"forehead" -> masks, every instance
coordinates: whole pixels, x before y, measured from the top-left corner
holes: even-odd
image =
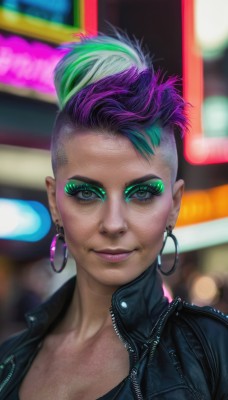
[[[76,174],[90,177],[99,180],[117,179],[122,179],[130,180],[150,173],[159,176],[164,179],[169,179],[171,174],[170,166],[166,159],[165,153],[163,148],[159,147],[155,149],[155,154],[146,158],[139,154],[132,144],[128,139],[121,135],[104,132],[89,131],[81,133],[77,132],[74,136],[64,142],[64,151],[67,162],[59,168],[58,175],[67,179]]]

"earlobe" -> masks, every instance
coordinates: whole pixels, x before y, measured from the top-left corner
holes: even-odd
[[[59,224],[61,224],[61,220],[57,206],[56,201],[56,183],[55,179],[49,176],[45,178],[45,181],[48,199],[49,207],[52,217],[53,222],[55,223],[58,221]]]
[[[172,226],[173,229],[175,225],[179,214],[181,203],[182,196],[184,191],[184,181],[181,179],[174,183],[173,190],[173,202],[171,211],[169,217],[167,226]]]

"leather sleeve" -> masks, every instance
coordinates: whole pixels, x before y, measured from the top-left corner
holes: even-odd
[[[202,355],[204,353],[202,363],[207,364],[207,370],[210,371],[210,380],[212,392],[212,399],[217,400],[228,400],[228,317],[221,313],[208,307],[202,308],[188,305],[188,310],[184,318],[194,331],[198,338],[203,349]]]

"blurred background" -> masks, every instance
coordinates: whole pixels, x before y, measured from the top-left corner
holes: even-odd
[[[228,0],[222,0],[38,0],[0,0],[0,340],[24,327],[24,314],[35,307],[52,293],[67,279],[75,273],[74,265],[71,259],[62,274],[53,274],[49,264],[49,249],[51,240],[55,232],[51,223],[44,183],[45,176],[52,175],[49,153],[51,130],[57,111],[56,98],[52,80],[53,70],[62,54],[61,43],[78,39],[77,34],[95,34],[99,31],[109,33],[111,24],[143,41],[153,56],[154,67],[180,77],[180,88],[186,100],[193,104],[190,112],[191,126],[183,141],[177,136],[179,156],[179,176],[185,180],[186,188],[181,211],[175,231],[180,247],[180,261],[176,274],[164,280],[164,284],[171,297],[178,295],[190,302],[200,305],[210,304],[224,312],[228,311],[228,109]],[[173,247],[169,242],[162,262],[168,266],[173,264]]]

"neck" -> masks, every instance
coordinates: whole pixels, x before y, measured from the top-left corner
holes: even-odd
[[[67,313],[57,330],[63,333],[75,332],[78,340],[85,340],[91,338],[104,329],[112,325],[112,323],[109,308],[110,310],[112,295],[116,289],[116,287],[105,287],[101,284],[92,282],[86,277],[78,271],[77,278],[77,282],[71,303]]]

